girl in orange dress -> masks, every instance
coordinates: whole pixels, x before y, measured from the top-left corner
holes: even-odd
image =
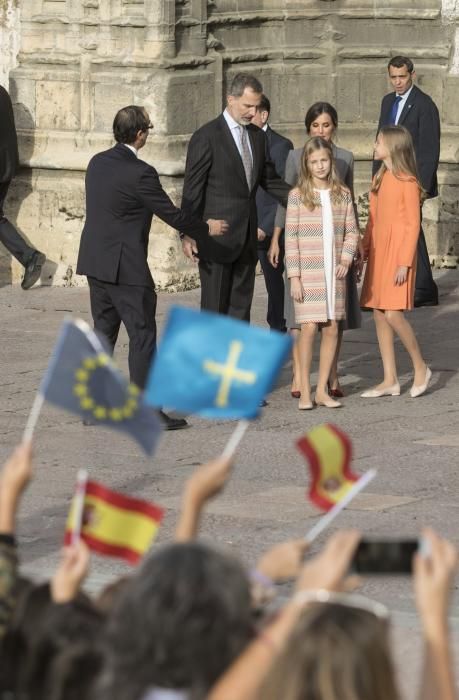
[[[375,177],[370,195],[370,213],[363,244],[367,267],[361,297],[361,306],[373,309],[375,324],[383,365],[384,377],[381,383],[360,395],[365,398],[375,398],[387,395],[400,395],[400,386],[397,376],[394,347],[394,332],[399,336],[413,363],[414,381],[409,394],[414,398],[425,392],[432,375],[423,358],[414,331],[402,312],[413,308],[416,266],[416,249],[420,226],[420,206],[422,189],[417,177],[415,157],[411,136],[405,128],[400,126],[386,126],[380,130],[375,145],[374,158],[383,162]]]

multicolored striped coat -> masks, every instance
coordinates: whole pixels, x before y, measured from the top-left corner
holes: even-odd
[[[299,277],[306,292],[302,303],[294,302],[296,323],[315,322],[327,322],[326,288],[324,266],[322,223],[322,211],[318,193],[316,207],[311,211],[302,203],[299,189],[294,187],[289,194],[285,232],[285,261],[288,278]],[[334,238],[335,266],[341,263],[351,264],[357,247],[358,235],[351,193],[343,188],[339,203],[332,203]],[[335,288],[335,320],[345,319],[346,279],[336,279]]]

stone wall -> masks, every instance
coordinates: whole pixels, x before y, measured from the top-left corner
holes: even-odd
[[[193,130],[220,112],[228,81],[241,69],[259,76],[272,103],[272,126],[292,138],[297,147],[304,142],[304,108],[320,98],[336,104],[340,118],[339,141],[356,155],[356,191],[365,210],[364,194],[369,186],[371,152],[381,97],[388,89],[385,67],[390,56],[402,52],[415,60],[419,86],[433,96],[442,114],[441,196],[424,207],[430,253],[438,264],[454,264],[459,251],[458,174],[459,93],[458,0],[397,0],[282,0],[0,0],[2,30],[2,42],[10,45],[9,59],[0,66],[9,76],[10,90],[15,107],[23,169],[15,182],[8,201],[9,213],[28,238],[49,256],[43,282],[59,284],[84,283],[73,275],[84,212],[84,169],[92,154],[111,145],[111,122],[118,107],[131,103],[146,104],[156,128],[141,155],[156,166],[170,195],[178,203],[187,142]],[[177,289],[196,283],[196,269],[182,257],[174,231],[155,220],[151,237],[150,262],[159,286]],[[0,261],[3,280],[19,280],[20,268],[5,255]],[[20,5],[20,26],[16,5]]]

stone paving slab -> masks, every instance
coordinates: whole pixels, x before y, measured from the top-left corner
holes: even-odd
[[[305,499],[307,466],[294,444],[297,438],[318,423],[332,421],[353,438],[353,468],[360,473],[374,465],[379,471],[369,490],[344,511],[332,527],[358,527],[368,536],[417,536],[422,526],[428,523],[459,544],[459,410],[458,349],[459,271],[437,272],[441,303],[439,307],[416,309],[410,316],[434,375],[431,391],[415,401],[407,393],[413,379],[406,354],[397,343],[402,396],[366,401],[358,395],[382,376],[372,314],[364,314],[362,328],[345,334],[341,360],[342,383],[346,394],[342,410],[332,412],[322,409],[301,413],[290,395],[291,365],[286,364],[260,418],[252,423],[239,448],[233,477],[222,497],[210,505],[201,525],[204,537],[237,553],[250,566],[264,549],[284,539],[302,537],[320,515]],[[194,467],[221,452],[235,426],[227,421],[210,422],[190,415],[190,429],[164,434],[155,457],[147,459],[129,438],[107,430],[84,427],[77,417],[45,405],[38,424],[35,439],[35,478],[26,496],[19,521],[21,555],[25,571],[39,578],[48,576],[56,564],[71,495],[79,467],[89,468],[92,477],[124,492],[152,500],[167,507],[164,523],[159,533],[158,544],[168,541],[173,533],[183,484]],[[39,288],[24,292],[18,287],[4,287],[0,289],[0,369],[2,380],[0,420],[0,459],[4,460],[20,437],[63,318],[70,314],[90,321],[88,293],[84,288]],[[413,604],[412,583],[409,578],[375,577],[364,582],[363,592],[389,605],[392,610],[399,663],[406,668],[420,667],[421,651],[419,628]],[[97,591],[108,581],[131,569],[120,561],[94,557],[88,588]],[[175,295],[159,294],[158,325],[161,330],[170,302],[198,307],[198,290]],[[265,326],[266,296],[262,278],[257,278],[252,321]],[[121,331],[115,359],[127,371],[127,336]],[[452,613],[456,637],[459,606],[455,599]],[[409,675],[409,697],[414,697],[413,673]],[[325,539],[323,535],[312,549],[316,552]],[[316,381],[317,347],[312,380]]]

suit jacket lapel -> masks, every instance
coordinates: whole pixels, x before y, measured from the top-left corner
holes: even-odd
[[[257,178],[258,169],[260,164],[260,157],[259,150],[257,146],[256,131],[255,131],[258,127],[249,128],[247,130],[250,141],[250,143],[252,154],[252,165],[253,163],[252,172],[252,181],[250,189],[251,191]]]
[[[230,158],[234,163],[238,174],[244,182],[247,184],[246,176],[241,156],[235,142],[230,129],[223,115],[220,116],[220,125],[225,152],[230,153]]]
[[[417,96],[418,90],[414,85],[406,101],[397,124],[401,126],[408,115],[415,102]]]

